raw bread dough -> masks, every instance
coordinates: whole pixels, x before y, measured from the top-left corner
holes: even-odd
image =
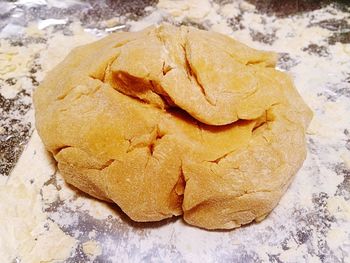
[[[67,182],[95,197],[118,204],[125,213],[136,221],[155,221],[181,214],[189,224],[209,229],[230,229],[264,218],[276,205],[305,158],[305,130],[313,115],[301,98],[288,75],[275,70],[276,54],[255,50],[226,36],[189,27],[176,27],[165,24],[134,33],[127,32],[113,34],[96,42],[74,49],[65,60],[50,72],[34,94],[37,129],[46,147],[54,156],[58,163],[58,167]]]

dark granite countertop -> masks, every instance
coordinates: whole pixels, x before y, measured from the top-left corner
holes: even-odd
[[[77,244],[67,262],[122,262],[126,260],[137,262],[195,262],[199,260],[212,262],[350,262],[350,120],[350,29],[350,1],[315,1],[311,0],[287,1],[238,1],[230,6],[231,0],[206,1],[215,12],[194,19],[190,13],[184,16],[178,16],[169,9],[160,7],[157,1],[88,0],[87,1],[0,1],[0,177],[9,177],[34,130],[34,114],[31,97],[33,91],[49,67],[43,64],[45,49],[52,47],[55,41],[80,41],[76,35],[82,34],[82,43],[88,42],[87,33],[99,37],[118,30],[133,30],[152,21],[165,21],[177,24],[188,24],[202,28],[215,30],[230,34],[250,45],[276,51],[281,54],[278,68],[290,71],[295,78],[298,89],[313,109],[315,117],[308,133],[308,159],[281,203],[268,219],[262,223],[248,226],[238,230],[214,233],[190,229],[177,219],[153,224],[140,224],[131,222],[117,207],[109,207],[116,211],[105,219],[96,218],[91,210],[78,206],[71,207],[60,199],[47,203],[43,206],[49,219],[57,224],[63,231],[77,240]],[[92,259],[83,248],[83,243],[90,239],[91,231],[102,250]],[[54,185],[58,193],[64,184],[55,174],[49,176],[44,186]],[[191,238],[197,238],[200,244],[189,249],[182,247],[181,242],[187,235]],[[62,221],[75,215],[75,221],[66,224]],[[78,196],[89,199],[80,193],[72,191]],[[198,246],[202,246],[209,252],[203,254],[203,250]],[[310,36],[310,40],[304,42],[305,36]],[[290,41],[283,40],[285,36],[290,37]],[[68,201],[75,202],[76,196]]]

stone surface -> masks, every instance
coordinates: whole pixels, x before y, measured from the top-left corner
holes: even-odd
[[[308,157],[303,168],[297,176],[279,205],[269,217],[261,223],[253,224],[241,229],[228,232],[208,232],[188,227],[180,220],[173,219],[155,223],[142,224],[131,222],[118,208],[100,203],[65,185],[59,174],[48,173],[46,182],[41,188],[50,186],[47,201],[43,200],[44,211],[51,222],[55,222],[65,233],[74,237],[78,244],[66,262],[84,262],[93,260],[84,252],[83,244],[89,240],[95,240],[101,248],[101,254],[96,256],[94,262],[136,261],[175,262],[309,262],[348,262],[350,254],[350,183],[350,128],[349,124],[350,102],[350,81],[349,6],[347,1],[339,1],[330,6],[330,1],[284,1],[285,7],[278,1],[237,1],[233,4],[229,1],[205,1],[211,9],[198,8],[204,12],[192,20],[191,6],[182,8],[186,3],[181,3],[182,16],[177,16],[177,6],[171,10],[159,7],[155,1],[48,1],[48,5],[40,1],[22,1],[0,2],[0,177],[6,179],[15,165],[34,128],[31,94],[52,64],[47,63],[47,58],[54,58],[56,63],[75,45],[86,43],[95,39],[91,34],[98,37],[117,30],[131,30],[164,20],[177,24],[189,24],[202,28],[215,30],[229,34],[253,47],[281,52],[278,68],[291,72],[296,81],[296,86],[313,110],[315,117],[308,132]],[[35,183],[35,173],[29,181]],[[47,48],[54,50],[50,55]],[[102,206],[107,208],[101,212]]]

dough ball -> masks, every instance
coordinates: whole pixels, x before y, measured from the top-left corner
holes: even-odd
[[[305,130],[313,115],[296,90],[290,76],[274,69],[276,61],[276,53],[255,50],[224,35],[183,26],[179,27],[164,24],[133,33],[127,32],[116,33],[91,44],[76,48],[55,68],[49,73],[33,95],[36,114],[36,126],[44,144],[57,161],[59,170],[68,183],[97,198],[115,203],[134,221],[156,221],[182,214],[187,223],[207,229],[230,229],[264,218],[276,205],[306,157]]]

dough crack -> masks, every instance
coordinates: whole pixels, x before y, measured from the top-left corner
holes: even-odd
[[[187,47],[187,45],[185,41],[184,45],[181,45],[183,50],[185,61],[185,67],[188,80],[192,83],[190,84],[194,84],[198,87],[205,99],[210,105],[215,106],[215,104],[209,97],[206,92],[206,90],[202,84],[201,84],[195,71],[192,67],[191,62],[190,63]]]
[[[162,71],[163,75],[164,76],[170,72],[173,68],[174,67],[170,67],[172,66],[166,64],[164,60],[162,67]]]
[[[53,150],[52,151],[53,155],[56,156],[62,151],[66,149],[70,148],[73,146],[65,145],[60,147],[59,147]]]

